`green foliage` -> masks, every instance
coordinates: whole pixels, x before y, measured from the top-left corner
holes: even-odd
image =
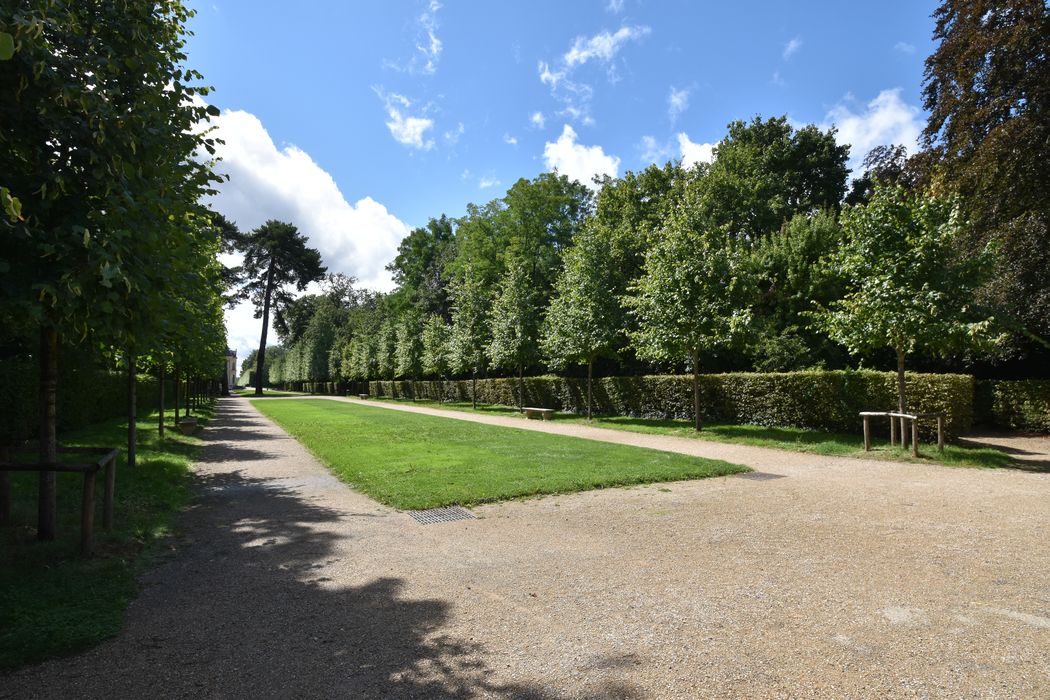
[[[624,325],[624,314],[618,294],[615,276],[608,273],[614,268],[614,261],[610,259],[612,250],[600,229],[586,227],[565,254],[564,268],[556,283],[555,292],[547,311],[543,331],[542,348],[551,366],[561,368],[567,365],[592,362],[597,356],[610,353],[619,343]]]
[[[759,240],[752,251],[752,262],[759,291],[755,311],[756,340],[753,345],[755,367],[760,371],[789,371],[820,366],[829,360],[842,365],[841,359],[834,361],[842,354],[826,336],[809,328],[808,314],[813,304],[826,305],[837,299],[843,291],[840,281],[821,261],[838,249],[844,237],[834,212],[824,210],[815,214],[797,214],[781,230]]]
[[[699,202],[704,213],[715,226],[723,227],[736,238],[752,241],[777,230],[795,215],[822,209],[837,208],[844,194],[847,170],[848,147],[836,144],[834,128],[824,132],[812,125],[795,129],[784,116],[763,120],[757,116],[751,122],[735,121],[728,125],[728,134],[715,148],[716,158],[700,181]]]
[[[975,423],[1005,430],[1033,431],[1050,433],[1050,380],[981,380],[976,383],[975,396]]]
[[[394,371],[397,376],[415,379],[419,375],[421,370],[423,346],[422,339],[422,324],[418,316],[413,312],[409,312],[402,315],[397,322],[395,334],[396,340],[394,355]]]
[[[959,256],[957,246],[961,224],[958,210],[951,201],[914,195],[900,187],[880,187],[866,206],[848,208],[842,218],[846,239],[830,261],[833,271],[844,280],[849,292],[815,317],[819,326],[853,353],[863,353],[887,346],[903,356],[921,349],[941,356],[992,342],[992,317],[973,305],[974,292],[989,275],[993,254]]]
[[[422,314],[438,314],[448,317],[448,282],[446,268],[454,252],[453,222],[443,215],[438,219],[430,219],[425,227],[416,228],[400,242],[395,260],[387,266],[399,288],[399,293],[411,300],[417,311]]]
[[[538,341],[542,310],[537,280],[530,275],[531,267],[525,261],[515,261],[510,267],[502,282],[500,291],[492,308],[490,319],[492,341],[487,349],[493,368],[516,369],[533,363],[539,356]]]
[[[491,339],[488,320],[489,297],[478,276],[468,269],[467,273],[455,283],[451,291],[452,305],[452,323],[449,342],[450,366],[453,371],[464,373],[475,373],[483,368],[486,362],[486,350]]]
[[[422,369],[425,374],[442,378],[448,373],[450,365],[450,341],[451,329],[441,316],[435,314],[429,317],[424,324],[422,336]]]
[[[856,434],[861,430],[860,410],[893,410],[896,405],[895,374],[886,372],[846,370],[779,373],[740,373],[700,375],[701,413],[704,422],[804,428]],[[654,419],[693,419],[691,377],[687,375],[610,376],[594,380],[594,411],[599,414]],[[945,412],[948,435],[960,436],[970,431],[974,418],[974,380],[968,375],[907,373],[906,378],[914,409],[923,412]],[[584,415],[587,402],[586,381],[581,379],[545,376],[524,379],[526,405],[544,406]],[[477,380],[478,402],[517,406],[517,382],[516,378]],[[442,390],[444,401],[471,401],[471,381],[413,383],[417,397],[438,400]],[[369,394],[400,398],[411,394],[407,383],[370,382]]]
[[[692,355],[694,362],[699,352],[730,346],[737,341],[750,322],[751,281],[747,278],[746,260],[728,234],[706,222],[694,223],[686,210],[680,207],[670,217],[660,239],[646,256],[644,274],[634,289],[636,295],[628,301],[638,321],[638,330],[631,335],[640,357],[655,360],[679,359]]]

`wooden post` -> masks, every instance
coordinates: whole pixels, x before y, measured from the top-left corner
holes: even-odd
[[[890,447],[895,446],[897,441],[896,438],[896,417],[890,416]]]
[[[94,513],[94,491],[96,471],[87,471],[84,475],[82,502],[81,540],[80,545],[82,556],[91,556],[92,548]]]
[[[871,451],[870,424],[870,417],[866,415],[863,418],[863,425],[864,447],[865,451]]]
[[[918,418],[911,418],[911,435],[913,456],[919,457],[918,421]]]
[[[945,421],[943,416],[938,416],[937,419],[938,443],[938,450],[943,453],[944,450],[944,423]]]
[[[111,531],[113,524],[113,515],[115,482],[116,460],[115,454],[106,464],[103,512],[103,526],[106,531]]]
[[[10,521],[11,498],[10,493],[10,479],[9,472],[5,471],[0,471],[0,526],[8,525]],[[9,456],[7,447],[0,447],[0,462],[8,461]]]
[[[165,367],[162,361],[159,370],[159,398],[158,396],[159,406],[158,435],[160,439],[164,439],[165,419]]]

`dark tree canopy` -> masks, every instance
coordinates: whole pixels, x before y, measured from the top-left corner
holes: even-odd
[[[924,104],[931,115],[923,139],[937,159],[939,184],[959,194],[969,222],[967,246],[976,252],[990,239],[998,240],[1002,250],[1000,269],[985,292],[989,300],[1005,307],[1030,331],[1050,338],[1050,190],[1050,33],[1050,12],[1044,0],[946,0],[935,11],[937,49],[926,61]]]
[[[750,122],[736,121],[728,124],[728,134],[715,148],[716,157],[703,178],[703,186],[699,192],[701,208],[713,225],[725,227],[735,237],[753,240],[777,230],[795,214],[838,207],[845,193],[849,147],[836,144],[834,128],[824,132],[812,124],[796,130],[784,116],[764,119],[757,117]]]

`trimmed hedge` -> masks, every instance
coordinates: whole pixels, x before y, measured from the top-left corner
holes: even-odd
[[[123,373],[60,364],[57,393],[57,429],[59,434],[126,414],[127,402],[127,378]],[[39,415],[38,371],[34,362],[19,360],[7,360],[0,363],[0,445],[16,445],[35,437],[38,429]],[[148,375],[139,375],[136,394],[137,409],[140,416],[156,409],[158,405],[158,379]],[[167,406],[173,406],[174,386],[169,380],[165,387]]]
[[[975,423],[1001,429],[1050,433],[1050,380],[978,380],[975,389]]]
[[[778,373],[737,373],[702,375],[700,379],[702,419],[709,422],[809,428],[850,433],[860,433],[859,411],[896,409],[896,374],[885,372],[843,370]],[[650,418],[692,419],[692,381],[688,374],[627,377],[607,377],[594,380],[593,397],[595,413]],[[974,380],[969,375],[908,373],[907,378],[910,408],[923,412],[945,412],[946,429],[950,437],[968,433],[973,423]],[[586,410],[586,380],[545,376],[525,378],[525,404],[583,414]],[[471,381],[414,381],[416,397],[437,400],[442,392],[444,400],[471,401]],[[477,380],[478,402],[517,405],[517,378]],[[369,383],[369,394],[406,398],[411,396],[409,381],[378,381]],[[936,425],[923,425],[923,432],[932,435]]]

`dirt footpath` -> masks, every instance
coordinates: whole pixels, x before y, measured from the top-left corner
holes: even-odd
[[[207,437],[196,504],[185,514],[177,553],[146,576],[120,637],[83,655],[0,678],[0,697],[260,697],[566,698],[799,697],[1050,697],[1050,474],[1009,470],[982,470],[823,457],[771,450],[736,454],[770,477],[731,477],[568,495],[475,508],[478,520],[423,526],[348,489],[243,399],[225,399]],[[710,456],[728,458],[728,446],[690,441]],[[1045,440],[1023,447],[1038,460]]]

